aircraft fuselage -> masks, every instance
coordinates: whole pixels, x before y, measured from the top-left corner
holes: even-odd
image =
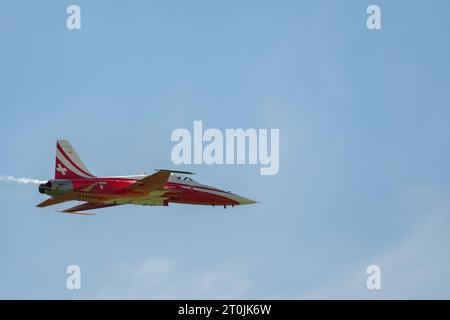
[[[53,197],[70,199],[70,200],[120,204],[165,205],[169,203],[177,203],[201,205],[231,205],[250,204],[255,202],[227,191],[198,183],[189,178],[176,175],[172,175],[164,186],[164,201],[159,200],[162,195],[160,191],[150,192],[128,191],[126,187],[134,184],[146,176],[92,178],[86,179],[56,179],[50,180],[45,184],[39,185],[39,192]]]

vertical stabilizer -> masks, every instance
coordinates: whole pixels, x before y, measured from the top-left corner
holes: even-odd
[[[71,145],[69,141],[65,140],[58,140],[57,143],[56,157],[55,170],[55,179],[74,179],[93,178],[96,177],[92,174],[90,172],[77,154]]]

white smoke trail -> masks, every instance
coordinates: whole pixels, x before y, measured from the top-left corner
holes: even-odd
[[[46,183],[47,181],[35,179],[25,178],[18,178],[11,176],[4,176],[0,175],[0,181],[6,182],[10,182],[24,184],[39,184]]]

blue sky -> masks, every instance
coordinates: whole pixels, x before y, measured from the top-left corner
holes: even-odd
[[[263,202],[259,204],[231,209],[173,205],[164,208],[130,206],[102,209],[93,217],[57,214],[53,208],[39,209],[34,206],[44,199],[35,186],[0,182],[0,298],[150,298],[370,298],[450,298],[450,186],[449,111],[450,91],[449,1],[352,1],[95,1],[1,1],[0,6],[0,120],[0,175],[45,179],[52,178],[56,139],[68,138],[92,172],[98,175],[138,174],[139,169],[172,168],[170,133],[177,128],[193,129],[193,120],[202,120],[205,128],[280,128],[280,171],[274,176],[259,176],[259,165],[219,166],[198,165],[175,167],[199,173],[195,179]],[[369,31],[366,27],[366,6],[375,3],[381,7],[383,30]],[[82,290],[66,290],[66,266],[77,263],[82,269]],[[82,30],[68,31],[65,25],[67,5],[74,3],[81,7]],[[382,269],[382,291],[366,290],[366,268],[375,263]]]

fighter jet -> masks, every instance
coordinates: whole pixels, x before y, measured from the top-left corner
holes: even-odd
[[[96,177],[90,172],[67,140],[58,140],[56,148],[55,177],[43,184],[39,184],[39,192],[51,197],[36,206],[45,207],[69,201],[83,201],[84,203],[67,209],[60,212],[75,214],[93,214],[85,211],[108,207],[128,204],[150,206],[167,206],[171,203],[220,206],[225,207],[246,204],[252,204],[256,202],[247,198],[213,187],[201,184],[191,178],[192,172],[157,169],[155,173],[148,175]]]

